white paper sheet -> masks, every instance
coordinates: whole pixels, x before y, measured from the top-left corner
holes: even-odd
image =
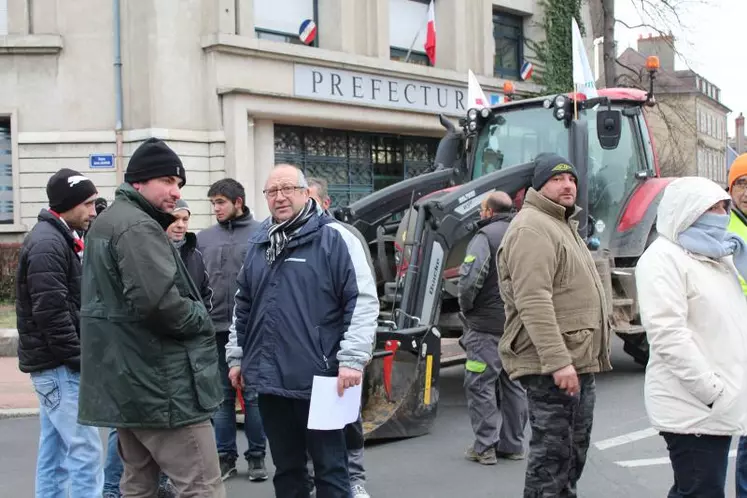
[[[333,430],[340,429],[358,419],[360,409],[362,386],[358,385],[345,389],[343,396],[339,396],[337,392],[337,377],[326,377],[314,376],[313,381],[309,415],[307,428],[314,430]]]

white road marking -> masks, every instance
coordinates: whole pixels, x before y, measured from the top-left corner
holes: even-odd
[[[655,458],[643,459],[620,461],[615,462],[617,465],[630,468],[637,467],[671,464],[669,457],[662,457],[660,458]],[[736,449],[729,451],[728,458],[732,458],[736,457],[737,451]]]
[[[607,439],[594,443],[595,447],[600,450],[604,450],[650,437],[658,435],[658,431],[653,428],[649,428],[642,430],[633,432],[619,436]]]

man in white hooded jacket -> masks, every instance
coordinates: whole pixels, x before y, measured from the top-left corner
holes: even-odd
[[[665,439],[674,473],[674,483],[667,497],[723,497],[729,449],[732,436],[747,434],[747,336],[743,328],[747,320],[747,307],[737,275],[747,275],[747,248],[743,240],[726,231],[730,199],[727,193],[712,181],[702,178],[687,177],[675,180],[666,189],[658,209],[657,228],[659,236],[644,253],[637,265],[636,276],[642,322],[646,329],[650,347],[650,357],[645,380],[645,404],[651,423]]]

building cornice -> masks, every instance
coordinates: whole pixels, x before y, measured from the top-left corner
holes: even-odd
[[[6,35],[0,36],[0,55],[9,54],[34,55],[56,55],[60,53],[63,48],[63,43],[62,36],[54,34],[29,34],[25,35]]]

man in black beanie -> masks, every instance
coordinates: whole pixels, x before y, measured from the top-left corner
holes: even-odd
[[[88,233],[82,296],[81,340],[83,351],[79,420],[81,424],[118,428],[119,451],[124,467],[120,489],[124,496],[156,496],[161,470],[171,479],[179,496],[225,497],[210,418],[222,400],[214,328],[202,299],[177,250],[170,242],[165,231],[175,218],[171,213],[180,197],[180,189],[187,181],[180,158],[160,139],[148,139],[133,153],[125,175],[125,182],[116,190],[114,202],[97,219]]]
[[[101,441],[97,429],[77,424],[79,394],[81,345],[79,340],[83,242],[75,230],[85,231],[95,214],[94,203],[97,191],[90,179],[71,169],[61,169],[50,178],[47,185],[49,208],[40,210],[37,222],[23,242],[16,279],[16,309],[19,338],[18,356],[20,371],[30,374],[39,402],[40,438],[36,474],[36,496],[61,496],[67,494],[59,475],[70,475],[70,493],[75,496],[101,496],[103,482]]]
[[[528,189],[523,207],[509,226],[498,252],[499,282],[501,294],[505,304],[506,323],[498,346],[503,367],[512,380],[518,379],[527,393],[531,430],[530,450],[525,477],[524,496],[576,496],[576,484],[582,474],[590,441],[595,401],[595,373],[611,370],[608,326],[610,313],[602,284],[593,259],[584,242],[577,232],[578,223],[574,218],[581,210],[575,205],[578,177],[575,168],[568,160],[555,154],[541,154],[536,158],[532,188]]]

